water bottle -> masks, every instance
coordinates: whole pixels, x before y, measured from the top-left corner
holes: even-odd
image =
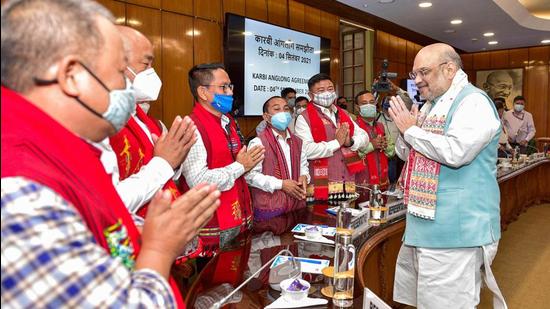
[[[333,300],[334,307],[345,308],[349,308],[353,306],[354,275],[355,269],[355,253],[356,249],[352,243],[352,236],[348,234],[337,234],[335,247],[333,289],[334,289]]]

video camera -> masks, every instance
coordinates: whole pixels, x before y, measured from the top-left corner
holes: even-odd
[[[382,70],[379,75],[378,80],[372,87],[373,92],[381,93],[386,92],[390,92],[391,90],[391,85],[389,81],[389,79],[393,79],[397,77],[397,73],[393,72],[389,72],[387,71],[389,64],[387,59],[384,59],[382,63]]]

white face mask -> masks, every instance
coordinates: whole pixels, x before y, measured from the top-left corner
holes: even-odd
[[[162,84],[162,82],[159,77],[155,72],[154,68],[150,68],[143,71],[137,74],[128,66],[128,70],[135,76],[133,83],[133,88],[135,92],[136,100],[138,102],[149,101],[153,101],[157,100]]]
[[[336,92],[332,91],[326,91],[318,94],[314,94],[314,99],[313,101],[317,104],[324,107],[329,107],[336,100],[337,96]]]
[[[300,108],[296,108],[295,111],[296,115],[298,115],[304,112],[306,109],[305,107],[298,107]]]

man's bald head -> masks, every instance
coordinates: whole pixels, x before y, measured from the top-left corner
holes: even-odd
[[[414,62],[412,74],[419,91],[423,98],[432,101],[446,92],[449,88],[456,74],[462,67],[461,59],[457,52],[449,45],[442,43],[436,43],[422,48],[416,56]]]
[[[490,73],[487,77],[486,81],[483,85],[483,87],[486,92],[491,98],[502,97],[506,99],[510,96],[513,86],[513,79],[507,71],[495,71]]]
[[[415,63],[417,58],[422,58],[418,60],[425,60],[422,62],[426,62],[426,60],[430,60],[432,62],[442,63],[443,62],[452,62],[460,68],[462,68],[462,62],[460,57],[458,53],[450,45],[442,43],[436,43],[427,46],[421,49],[415,59]]]
[[[151,67],[154,60],[153,47],[151,42],[140,32],[130,27],[118,25],[117,27],[123,40],[124,46],[128,59],[128,65],[133,72],[137,74]],[[130,73],[126,75],[133,81],[135,75]]]

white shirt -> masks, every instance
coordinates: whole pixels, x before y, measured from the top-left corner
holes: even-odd
[[[135,213],[139,208],[151,200],[155,193],[163,187],[170,178],[174,176],[174,171],[168,162],[163,158],[156,156],[154,157],[136,173],[131,175],[122,181],[119,178],[119,172],[116,154],[109,143],[109,139],[107,138],[98,143],[93,144],[102,151],[100,159],[107,173],[111,175],[114,187],[124,203],[131,213]]]
[[[273,176],[262,174],[262,169],[263,159],[244,177],[249,185],[270,193],[272,193],[276,190],[281,190],[283,181]],[[289,175],[292,170],[292,166],[290,150],[290,146],[286,141],[291,138],[287,131],[286,139],[274,130],[269,127],[265,129],[271,129],[281,148],[284,154],[285,160],[289,169]],[[300,157],[300,176],[306,176],[308,184],[310,180],[307,157],[305,153],[303,144]],[[257,137],[250,141],[248,147],[250,148],[257,145],[263,145],[260,138]]]
[[[409,148],[412,147],[417,151],[429,158],[442,164],[454,167],[459,167],[468,164],[478,155],[481,150],[489,144],[498,131],[500,125],[500,121],[491,107],[492,102],[488,102],[483,94],[475,93],[467,96],[460,102],[455,112],[445,135],[441,135],[430,133],[417,126],[413,126],[406,130],[404,134],[399,136],[396,142],[396,152],[401,159],[406,161],[408,156]],[[432,104],[426,103],[422,108],[422,112],[429,112],[428,117],[437,112],[436,107],[432,108]]]
[[[235,180],[242,176],[244,174],[245,170],[243,165],[236,161],[224,167],[212,169],[209,169],[207,165],[207,152],[200,133],[196,129],[197,141],[191,148],[186,158],[181,166],[181,172],[190,188],[202,183],[207,183],[216,184],[219,191],[228,191],[234,186]],[[230,121],[228,117],[222,114],[220,124],[224,129]]]
[[[303,148],[307,156],[308,160],[331,157],[335,151],[337,151],[341,147],[336,139],[327,142],[323,141],[318,143],[315,143],[309,126],[303,115],[300,114],[296,120],[295,133],[303,142]],[[354,125],[354,133],[353,137],[354,143],[349,149],[356,152],[358,149],[368,145],[369,141],[367,133],[362,129],[351,119]],[[336,109],[333,104],[328,108],[320,107],[322,112],[337,126],[335,113]]]
[[[524,140],[529,141],[535,136],[536,130],[534,124],[533,118],[531,113],[524,111],[518,114],[518,117],[514,116],[516,115],[513,110],[505,112],[503,116],[503,123],[507,130],[508,137],[511,142],[519,143]]]

